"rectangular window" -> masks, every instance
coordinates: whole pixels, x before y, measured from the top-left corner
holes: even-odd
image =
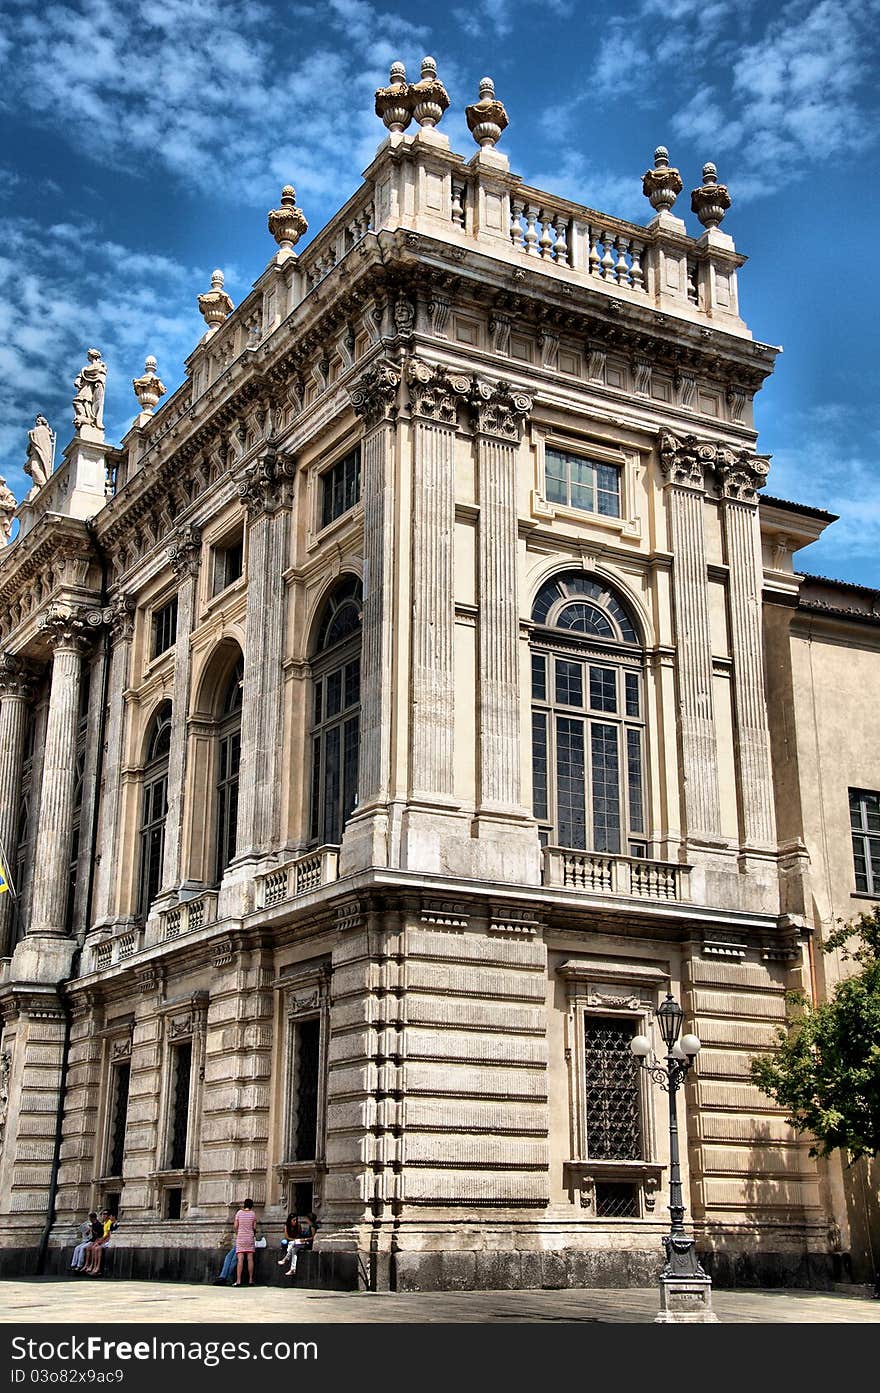
[[[548,814],[547,717],[545,713],[533,712],[532,719],[533,792],[533,813],[538,820],[547,820]]]
[[[586,849],[585,792],[585,750],[583,721],[559,716],[556,727],[556,763],[559,842],[561,846],[577,849]]]
[[[630,1041],[634,1033],[633,1023],[616,1018],[586,1015],[585,1020],[585,1091],[587,1150],[590,1160],[642,1160],[639,1066],[630,1049]]]
[[[546,659],[543,655],[532,653],[532,699],[540,701],[546,701],[547,688],[546,683]]]
[[[130,1081],[130,1062],[113,1066],[111,1073],[109,1142],[107,1166],[107,1174],[111,1176],[121,1176],[123,1172],[124,1151],[127,1113]]]
[[[303,1161],[314,1160],[317,1153],[317,1136],[320,1069],[320,1019],[316,1017],[296,1022],[293,1028],[293,1086],[291,1104],[290,1161]]]
[[[230,540],[226,544],[214,548],[212,596],[218,595],[242,576],[243,570],[243,536]]]
[[[591,760],[593,828],[593,846],[596,851],[614,853],[620,852],[620,812],[619,759],[617,727],[595,722],[591,725]]]
[[[360,498],[360,474],[361,468],[360,447],[356,447],[320,476],[321,494],[321,528],[324,528],[355,505]]]
[[[583,707],[583,668],[582,664],[561,659],[555,659],[555,699],[557,703],[570,706]]]
[[[595,1210],[597,1218],[623,1218],[638,1217],[638,1200],[637,1189],[635,1185],[609,1181],[597,1181],[595,1185]]]
[[[177,595],[152,613],[152,658],[156,657],[169,649],[175,644],[177,628],[177,612],[178,606]]]
[[[595,710],[614,713],[617,709],[616,672],[612,669],[595,667],[591,666],[589,670],[590,696],[590,707]]]
[[[880,895],[880,793],[850,788],[849,797],[856,891],[868,895]]]
[[[627,755],[627,773],[629,808],[629,832],[643,835],[645,830],[642,779],[642,764],[641,731],[637,729],[627,728],[626,733]]]
[[[168,1167],[174,1170],[183,1169],[186,1164],[192,1055],[192,1046],[189,1040],[173,1047],[172,1054],[171,1099],[168,1156]]]
[[[640,717],[640,701],[639,678],[638,673],[629,672],[625,674],[625,708],[627,717]]]
[[[620,517],[620,467],[555,449],[545,450],[545,488],[548,501],[581,510],[614,517]]]

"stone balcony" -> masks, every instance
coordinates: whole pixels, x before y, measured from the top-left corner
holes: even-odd
[[[553,847],[544,849],[544,859],[542,879],[544,885],[593,894],[671,902],[689,903],[691,899],[690,886],[690,867],[682,864]]]
[[[256,877],[255,898],[255,909],[269,909],[334,882],[338,879],[338,847],[327,845],[299,857]]]

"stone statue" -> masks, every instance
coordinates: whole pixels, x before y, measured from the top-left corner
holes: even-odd
[[[0,475],[0,546],[9,544],[13,518],[17,503],[14,495],[7,485],[4,477]]]
[[[53,458],[54,434],[49,426],[46,418],[42,414],[37,414],[34,426],[28,433],[27,457],[23,471],[32,477],[35,491],[41,488],[48,480],[52,472]]]
[[[77,431],[86,426],[104,432],[103,408],[107,366],[102,360],[100,351],[94,348],[88,350],[88,361],[76,376],[74,383],[77,391],[73,400],[74,418],[74,426]]]

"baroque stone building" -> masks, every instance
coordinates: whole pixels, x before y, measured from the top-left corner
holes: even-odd
[[[683,183],[662,149],[644,181],[655,215],[644,228],[526,186],[495,147],[508,119],[488,80],[466,115],[480,150],[467,162],[436,127],[449,101],[430,59],[413,85],[397,64],[376,103],[388,132],[360,188],[299,254],[306,221],[289,187],[268,221],[279,250],[237,308],[217,272],[199,304],[208,328],[169,399],[151,359],[133,387],[141,410],[119,448],[103,437],[104,364],[95,350],[77,379],[74,435],[54,473],[47,422],[31,431],[32,488],[0,565],[0,836],[18,896],[0,896],[3,1094],[0,1259],[7,1272],[56,1256],[81,1212],[104,1203],[120,1211],[119,1270],[211,1273],[235,1204],[250,1193],[270,1226],[291,1209],[317,1209],[322,1223],[307,1280],[388,1287],[542,1285],[653,1279],[668,1200],[665,1100],[640,1078],[627,1045],[670,989],[705,1046],[687,1083],[687,1196],[701,1255],[717,1277],[826,1281],[865,1240],[865,1218],[835,1165],[819,1164],[748,1078],[749,1057],[771,1043],[790,987],[825,991],[813,938],[857,894],[878,892],[875,829],[880,771],[866,741],[876,714],[840,681],[841,664],[876,665],[880,610],[876,594],[803,578],[791,558],[832,519],[818,510],[759,496],[769,464],[756,450],[751,404],[778,351],[755,340],[738,313],[737,274],[744,260],[720,225],[730,198],[709,165],[691,203],[705,230],[694,240],[671,208]],[[852,701],[845,759],[833,720],[838,702]],[[853,866],[851,807],[868,853]]]

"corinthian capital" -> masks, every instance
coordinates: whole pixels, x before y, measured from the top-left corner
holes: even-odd
[[[8,653],[1,653],[0,658],[0,697],[11,697],[29,700],[33,694],[36,683],[36,675],[32,669],[18,657]]]
[[[518,442],[533,405],[532,398],[525,392],[511,387],[509,382],[502,380],[494,384],[475,378],[470,395],[470,404],[475,432],[495,437],[508,442]]]
[[[745,450],[737,452],[721,446],[716,461],[720,495],[723,500],[756,506],[758,502],[758,490],[765,485],[769,471],[769,458],[751,454]]]
[[[661,469],[669,484],[704,489],[706,467],[714,461],[714,448],[700,443],[694,435],[679,437],[664,429],[660,434],[658,444]]]
[[[43,638],[53,650],[71,648],[81,652],[86,650],[104,622],[104,610],[76,605],[56,604],[49,606],[41,622],[40,631]]]
[[[131,596],[122,592],[117,592],[103,611],[104,622],[108,624],[113,642],[130,640],[133,633],[136,604]]]
[[[236,479],[240,501],[253,519],[264,512],[272,513],[282,506],[287,492],[286,485],[295,477],[296,467],[294,459],[270,446],[254,461],[243,469]]]
[[[365,426],[369,429],[384,420],[395,420],[397,413],[396,399],[400,380],[400,372],[394,365],[386,361],[379,361],[367,368],[356,384],[349,388],[349,393],[355,413],[364,420]]]
[[[198,569],[201,550],[201,530],[193,524],[185,524],[177,530],[174,541],[166,550],[173,571],[178,580],[187,575],[196,576]]]
[[[471,379],[466,375],[452,373],[441,365],[432,364],[414,358],[409,360],[406,371],[410,408],[413,416],[445,424],[456,425],[458,417],[458,402],[468,396],[471,388]]]

